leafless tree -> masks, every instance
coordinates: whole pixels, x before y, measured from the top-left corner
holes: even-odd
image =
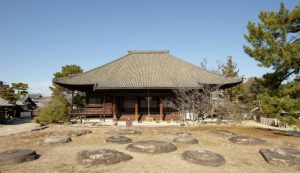
[[[207,59],[205,58],[203,59],[202,60],[200,63],[201,68],[206,69],[207,69]]]
[[[168,105],[170,107],[176,110],[180,113],[181,118],[184,122],[186,120],[186,116],[187,112],[190,116],[192,120],[197,121],[206,119],[208,117],[212,117],[215,111],[215,109],[216,105],[214,104],[213,97],[213,93],[218,91],[220,87],[219,85],[215,85],[199,84],[199,87],[195,88],[181,88],[175,89],[173,90],[174,94],[174,97],[167,99]]]

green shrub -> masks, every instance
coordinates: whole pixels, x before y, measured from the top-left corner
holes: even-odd
[[[295,125],[296,127],[300,129],[300,120],[293,116],[289,115],[287,116],[276,116],[276,118],[280,120],[282,122],[291,126],[291,125]]]
[[[74,105],[78,108],[83,108],[84,107],[83,98],[83,97],[78,94],[74,97],[74,102],[73,100]]]
[[[286,96],[280,96],[282,97],[276,96],[268,96],[270,95],[263,93],[265,94],[259,94],[258,98],[259,100],[262,112],[263,113],[273,116],[278,115],[283,112],[292,113],[298,112],[299,110],[299,108],[300,100],[291,98]]]
[[[42,109],[39,116],[35,118],[35,122],[40,123],[38,122],[55,123],[60,123],[69,121],[69,116],[68,112],[69,108],[69,105],[66,99],[62,96],[54,96],[52,99],[45,108]]]

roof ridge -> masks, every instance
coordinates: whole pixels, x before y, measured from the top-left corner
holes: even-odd
[[[194,64],[184,60],[178,57],[171,54],[169,55],[176,59],[182,62],[193,66],[194,67],[198,68],[199,69],[215,75],[226,77],[224,75],[214,72],[210,71],[207,69],[206,69]]]
[[[205,68],[203,68],[199,66],[184,60],[178,57],[171,54],[169,54],[170,56],[182,62],[190,65],[194,67],[204,71],[211,74],[216,75],[222,78],[227,79],[231,79],[229,78],[237,80],[241,79],[243,78],[235,77],[229,77],[219,73],[212,71],[209,70]]]
[[[150,53],[148,54],[160,53],[164,53],[169,54],[170,51],[168,50],[128,50],[128,54],[140,54],[138,53],[143,54]]]
[[[106,66],[122,59],[125,58],[131,54],[144,53],[165,53],[169,54],[169,50],[130,50],[129,49],[128,54],[125,55],[112,61],[110,61],[110,62],[99,66],[91,69],[91,70],[86,71],[82,73],[77,74],[68,76],[66,77],[59,77],[62,78],[71,78],[76,77],[83,74],[88,73],[90,72]],[[55,78],[51,81],[55,82],[57,80],[55,79],[60,79],[58,78]]]
[[[65,78],[70,78],[68,79],[76,77],[80,75],[82,75],[88,73],[92,71],[94,71],[98,69],[106,66],[113,63],[118,61],[122,59],[127,57],[129,54],[127,54],[123,56],[112,61],[110,61],[110,62],[99,66],[91,69],[92,70],[85,71],[85,72],[74,75],[69,76],[65,77],[53,78],[53,80],[51,81],[55,82],[58,80],[56,79]]]

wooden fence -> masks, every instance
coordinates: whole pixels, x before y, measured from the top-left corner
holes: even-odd
[[[278,119],[274,118],[270,118],[262,117],[262,116],[259,118],[259,122],[266,125],[280,127],[285,127],[285,124],[281,123]]]

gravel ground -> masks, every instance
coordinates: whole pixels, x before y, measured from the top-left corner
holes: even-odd
[[[1,124],[0,127],[0,136],[3,136],[13,134],[19,133],[31,130],[34,127],[38,125],[39,124],[34,123],[32,119],[16,119],[10,124],[4,124],[6,125]]]
[[[199,127],[136,127],[136,130],[144,132],[139,135],[126,135],[134,141],[147,140],[160,140],[172,142],[176,135],[170,132],[179,131],[184,131],[190,133],[199,140],[199,143],[191,145],[185,144],[177,144],[177,150],[171,153],[155,154],[136,153],[125,149],[128,144],[116,144],[106,143],[105,139],[110,135],[105,133],[114,129],[113,127],[85,128],[91,130],[93,133],[77,137],[72,137],[73,141],[69,143],[47,146],[41,145],[40,142],[48,136],[68,134],[72,131],[83,129],[78,127],[69,127],[54,125],[44,130],[32,132],[25,132],[4,136],[0,136],[0,152],[10,149],[21,148],[36,150],[41,157],[37,160],[15,165],[5,166],[0,167],[0,172],[17,173],[40,173],[41,171],[45,173],[57,173],[62,172],[66,173],[103,172],[115,173],[119,172],[142,173],[158,173],[162,172],[167,173],[181,173],[185,172],[190,173],[202,172],[211,173],[215,172],[246,173],[262,173],[269,172],[276,173],[287,172],[291,173],[300,171],[300,167],[293,167],[269,165],[259,153],[259,149],[264,148],[271,148],[286,147],[300,149],[300,137],[283,136],[274,134],[270,131],[241,126],[203,125]],[[131,155],[134,159],[114,165],[109,165],[89,166],[80,164],[76,158],[79,151],[84,150],[96,150],[99,149],[114,149]],[[181,156],[184,151],[189,150],[198,150],[196,149],[206,150],[221,154],[227,162],[223,165],[218,167],[210,167],[197,165],[183,160]],[[253,146],[245,146],[231,143],[227,138],[208,133],[212,130],[228,130],[237,134],[246,136],[255,137],[267,140],[267,143]],[[1,131],[6,128],[1,127]]]

